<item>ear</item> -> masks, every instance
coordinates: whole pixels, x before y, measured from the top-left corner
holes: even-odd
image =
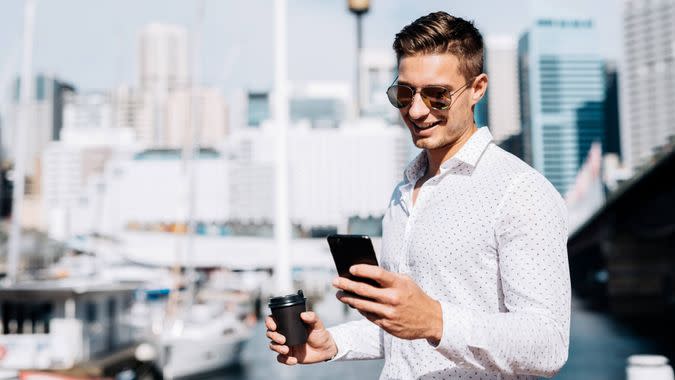
[[[471,104],[472,106],[478,103],[482,99],[486,92],[488,85],[488,78],[487,74],[483,73],[475,78],[471,86],[472,91],[471,92]]]

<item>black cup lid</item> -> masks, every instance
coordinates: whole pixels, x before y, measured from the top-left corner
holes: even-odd
[[[274,308],[290,306],[302,303],[304,303],[306,299],[301,289],[296,294],[292,294],[278,297],[274,297],[269,300],[269,307]]]

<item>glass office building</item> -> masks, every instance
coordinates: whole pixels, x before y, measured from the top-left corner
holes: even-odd
[[[523,136],[523,147],[526,161],[547,177],[560,193],[564,194],[573,183],[576,175],[594,140],[602,143],[604,136],[603,106],[605,87],[604,61],[598,53],[597,39],[592,21],[572,18],[538,18],[531,27],[520,39],[518,45],[518,56]]]

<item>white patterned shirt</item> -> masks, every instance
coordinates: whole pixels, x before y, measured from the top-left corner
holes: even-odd
[[[365,319],[329,328],[339,351],[333,360],[385,359],[380,379],[528,379],[553,376],[567,360],[568,353],[571,294],[567,253],[567,211],[561,196],[543,176],[519,159],[495,145],[488,128],[479,128],[456,155],[442,164],[440,174],[428,180],[421,188],[414,206],[411,201],[414,185],[425,173],[427,162],[424,151],[406,169],[404,179],[395,189],[384,217],[380,265],[387,270],[408,275],[430,296],[441,303],[443,326],[442,340],[434,347],[425,339],[405,340],[394,337]]]

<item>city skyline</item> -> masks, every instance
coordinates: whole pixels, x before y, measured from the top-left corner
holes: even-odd
[[[138,47],[137,36],[145,25],[154,22],[171,23],[191,28],[196,14],[195,3],[178,1],[168,2],[149,1],[138,4],[131,2],[97,2],[95,6],[85,1],[70,0],[58,3],[38,1],[37,6],[34,57],[34,72],[51,73],[73,83],[81,91],[106,90],[121,84],[136,85],[137,72],[135,61]],[[206,1],[199,83],[217,86],[227,95],[239,88],[272,88],[272,3],[260,0],[236,4]],[[302,0],[289,3],[289,80],[353,80],[354,73],[355,31],[353,16],[348,12],[346,2],[334,1],[317,3]],[[364,18],[364,49],[391,51],[391,41],[401,27],[432,11],[443,10],[474,21],[485,37],[496,34],[518,36],[524,31],[532,18],[530,0],[521,0],[501,12],[493,12],[496,1],[484,1],[481,7],[470,4],[453,4],[452,8],[442,1],[433,1],[417,4],[377,1],[371,2],[371,10]],[[567,9],[596,20],[602,55],[611,60],[620,59],[620,0],[609,0],[588,4],[579,0],[564,2]],[[17,75],[20,58],[22,2],[16,1],[5,4],[0,20],[0,86]],[[563,1],[557,0],[549,3],[550,8],[559,9]]]

